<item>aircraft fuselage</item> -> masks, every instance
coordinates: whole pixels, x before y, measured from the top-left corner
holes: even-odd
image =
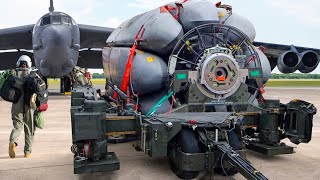
[[[33,49],[35,64],[38,69],[43,76],[53,78],[62,77],[68,74],[77,64],[80,46],[80,34],[78,25],[75,22],[70,16],[64,13],[58,12],[50,12],[40,18],[38,22],[34,25],[32,36]]]

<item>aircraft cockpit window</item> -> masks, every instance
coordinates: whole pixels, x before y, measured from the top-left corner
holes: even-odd
[[[72,18],[71,21],[72,19],[72,24],[75,25],[76,25],[76,23]]]
[[[41,26],[45,26],[46,25],[51,24],[50,16],[45,16],[47,17],[43,17],[41,22]]]
[[[43,26],[51,24],[58,25],[62,24],[67,25],[75,25],[75,23],[71,18],[71,17],[65,15],[55,14],[56,15],[51,15],[43,17],[40,22],[36,24],[42,26]]]
[[[56,16],[58,15],[55,15],[51,16],[51,24],[61,24],[61,16],[60,15]]]
[[[61,17],[62,22],[62,24],[71,25],[72,25],[72,21],[71,21],[70,17],[64,16]]]

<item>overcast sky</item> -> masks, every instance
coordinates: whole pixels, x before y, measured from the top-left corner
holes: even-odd
[[[233,11],[246,17],[253,23],[256,29],[257,35],[255,40],[260,41],[273,43],[311,47],[320,49],[320,13],[319,9],[320,5],[320,0],[255,0],[226,0],[221,2],[233,6]],[[84,24],[109,27],[117,27],[121,22],[144,12],[160,6],[173,0],[54,0],[55,10],[64,12],[73,17],[78,24]],[[48,12],[49,0],[0,0],[0,29],[4,28],[37,23],[35,22],[44,14]],[[219,1],[210,0],[215,3]],[[316,73],[320,72],[318,67]]]

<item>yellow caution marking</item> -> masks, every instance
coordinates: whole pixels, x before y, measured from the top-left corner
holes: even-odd
[[[64,95],[71,95],[71,92],[64,92]]]
[[[192,51],[192,48],[191,43],[188,39],[185,43],[187,45],[187,49],[190,51]]]
[[[137,50],[137,54],[144,54],[146,52],[139,50]]]
[[[112,135],[132,135],[136,134],[136,131],[124,131],[122,132],[109,132],[105,134],[109,136]]]
[[[245,116],[255,116],[259,114],[260,113],[254,112],[238,112],[240,113],[235,113],[236,116],[242,116],[240,115]]]
[[[236,45],[233,45],[229,48],[232,50],[237,50],[242,49],[240,47]]]
[[[156,59],[155,58],[150,56],[151,57],[148,57],[146,58],[147,62],[152,62]]]
[[[299,102],[301,100],[299,99],[294,99],[290,102]]]
[[[219,18],[223,18],[225,15],[225,13],[224,12],[220,12],[219,17]]]
[[[107,120],[111,121],[122,120],[135,120],[135,117],[133,116],[107,116],[106,119]]]

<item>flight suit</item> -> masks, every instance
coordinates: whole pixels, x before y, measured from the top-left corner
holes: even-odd
[[[88,84],[87,80],[83,74],[84,73],[78,72],[77,71],[76,76],[77,85],[79,85],[83,86]]]
[[[10,135],[10,143],[17,143],[23,127],[24,127],[25,139],[24,153],[31,153],[32,149],[32,145],[34,138],[34,134],[35,128],[33,119],[34,111],[36,109],[32,109],[28,104],[30,103],[25,103],[25,95],[24,88],[22,85],[21,90],[21,96],[18,102],[13,104],[12,103],[11,115],[12,113],[13,127],[14,127]],[[19,77],[24,83],[29,75],[29,71],[16,71],[15,76]]]

